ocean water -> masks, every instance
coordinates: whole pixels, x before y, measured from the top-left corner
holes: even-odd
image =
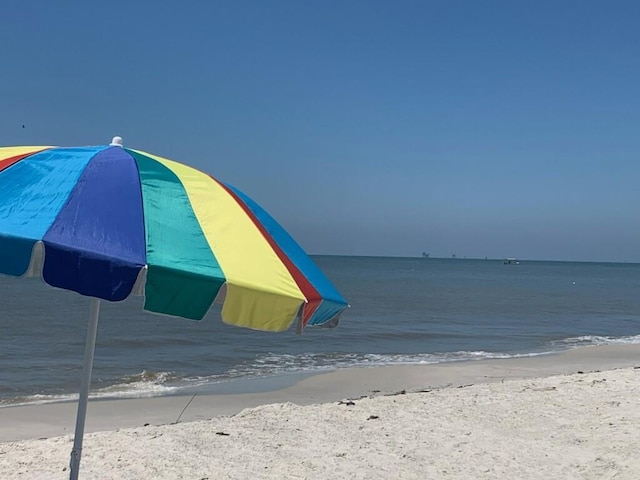
[[[102,303],[92,382],[92,396],[100,398],[152,396],[205,391],[251,379],[268,381],[342,367],[431,363],[537,355],[585,345],[628,343],[640,343],[640,264],[521,261],[519,265],[504,265],[501,260],[484,260],[319,256],[313,258],[351,304],[337,329],[309,328],[300,336],[292,330],[282,333],[256,332],[223,324],[217,307],[200,322],[142,313],[142,299],[135,297],[116,304]],[[39,279],[0,278],[0,406],[71,399],[78,390],[90,299],[44,285]]]

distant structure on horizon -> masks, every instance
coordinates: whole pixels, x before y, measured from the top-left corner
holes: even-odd
[[[422,257],[425,258],[429,258],[430,254],[423,251],[422,253]]]

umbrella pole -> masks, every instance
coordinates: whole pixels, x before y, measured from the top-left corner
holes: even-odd
[[[81,456],[86,414],[89,393],[97,330],[97,326],[99,314],[100,300],[96,298],[91,298],[90,317],[87,332],[81,386],[79,398],[73,448],[71,453],[70,468],[70,480],[78,480],[78,475]]]

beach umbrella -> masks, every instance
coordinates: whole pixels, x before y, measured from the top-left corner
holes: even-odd
[[[214,302],[222,303],[221,316],[225,323],[265,331],[285,331],[296,321],[298,334],[308,325],[334,326],[348,304],[302,249],[266,211],[239,190],[189,166],[138,150],[124,148],[120,137],[115,137],[110,145],[65,148],[61,147],[0,147],[0,273],[15,276],[40,276],[47,284],[92,297],[73,449],[71,455],[71,479],[77,478],[80,461],[99,310],[100,300],[121,301],[133,294],[143,295],[145,311],[198,320],[203,318]]]

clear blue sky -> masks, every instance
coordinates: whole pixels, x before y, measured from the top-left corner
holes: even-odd
[[[41,1],[5,2],[0,17],[0,145],[80,145],[108,143],[113,135],[123,135],[126,145],[194,165],[245,191],[273,214],[310,254],[417,256],[424,250],[434,256],[507,257],[561,260],[640,261],[640,1],[476,1],[166,1]]]

